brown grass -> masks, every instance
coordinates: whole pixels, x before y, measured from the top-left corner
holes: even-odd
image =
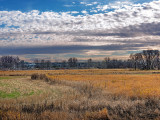
[[[116,74],[112,75],[108,74],[110,75],[59,75],[53,76],[55,75],[48,76],[52,79],[62,81],[60,80],[71,81],[79,81],[88,82],[92,83],[95,87],[98,87],[106,90],[114,94],[130,96],[145,97],[150,97],[159,96],[160,98],[160,74],[122,74]]]
[[[4,91],[9,92],[15,89],[15,88],[19,90],[19,92],[23,94],[31,91],[35,91],[33,95],[23,96],[23,95],[15,99],[1,98],[0,101],[0,118],[3,120],[8,119],[33,120],[31,119],[50,120],[114,120],[130,120],[135,119],[139,120],[160,119],[160,106],[159,99],[160,101],[159,93],[160,95],[159,86],[160,85],[159,78],[160,78],[159,71],[143,71],[119,70],[52,70],[50,71],[28,71],[28,73],[25,71],[3,71],[3,75],[16,75],[23,76],[25,72],[25,76],[31,75],[35,73],[38,75],[38,79],[32,80],[28,77],[21,78],[7,79],[0,79],[1,84],[0,89]],[[36,91],[41,91],[39,93]]]

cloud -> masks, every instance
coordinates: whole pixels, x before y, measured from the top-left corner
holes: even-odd
[[[90,10],[90,12],[97,13],[99,11],[95,10]]]
[[[66,7],[73,7],[75,5],[63,5]]]
[[[144,45],[140,44],[141,45],[131,44],[127,44],[125,45],[102,45],[96,46],[82,45],[60,46],[56,46],[34,47],[4,47],[0,48],[0,54],[3,55],[16,55],[14,54],[18,55],[31,54],[56,54],[73,53],[82,53],[92,50],[98,50],[102,51],[106,50],[110,51],[117,50],[125,50],[129,48],[132,48],[129,50],[136,49],[138,47],[144,47]]]
[[[89,13],[85,10],[81,11],[83,14],[86,14]]]
[[[104,11],[110,9],[121,9],[126,8],[124,9],[132,7],[134,4],[130,1],[114,1],[116,2],[112,2],[106,5],[98,5],[97,7],[99,11]]]
[[[80,4],[87,6],[91,6],[96,5],[99,3],[97,2],[80,2]]]
[[[76,11],[71,11],[72,14],[78,14],[80,12]]]
[[[96,50],[110,50],[114,51],[123,50],[136,50],[144,48],[152,47],[156,47],[158,48],[160,36],[160,1],[153,1],[153,2],[141,4],[128,4],[131,2],[123,2],[121,3],[117,2],[113,4],[105,5],[98,8],[104,11],[108,9],[114,8],[116,10],[102,13],[97,12],[98,10],[91,11],[97,13],[90,15],[86,10],[80,11],[85,15],[72,15],[78,13],[77,11],[61,12],[60,13],[54,12],[42,12],[35,10],[29,12],[13,11],[0,11],[0,36],[1,54],[47,54],[47,52],[52,54],[68,52],[68,53],[75,52],[79,53],[83,51]],[[98,5],[98,3],[93,3],[91,4]],[[118,6],[117,8],[113,6]],[[11,47],[14,46],[14,48]]]

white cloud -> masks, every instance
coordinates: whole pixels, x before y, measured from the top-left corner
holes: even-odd
[[[85,10],[81,11],[83,14],[86,14],[89,13]]]
[[[86,2],[80,2],[80,4],[86,4]]]
[[[78,14],[80,12],[76,11],[71,11],[72,14]]]
[[[97,13],[99,11],[95,10],[90,10],[90,12]]]
[[[92,2],[92,4],[98,4],[98,2]]]
[[[132,2],[128,1],[115,1],[117,2],[110,3],[106,5],[98,5],[97,8],[100,12],[100,10],[103,11],[104,11],[108,9],[119,9],[126,8],[130,7],[134,5]]]
[[[75,5],[63,5],[66,7],[73,7]]]
[[[2,28],[1,29],[1,33],[19,32],[20,31],[26,33],[30,33],[38,31],[46,32],[47,31],[51,32],[58,31],[64,32],[65,31],[90,30],[94,30],[101,29],[99,30],[121,28],[126,27],[132,25],[138,25],[144,23],[160,22],[159,18],[160,14],[159,15],[160,8],[155,7],[156,5],[160,5],[160,2],[151,2],[153,3],[144,4],[140,6],[137,6],[133,5],[132,7],[125,9],[119,9],[112,12],[102,14],[98,14],[83,16],[73,16],[68,13],[72,13],[74,14],[78,13],[77,11],[65,12],[60,13],[52,12],[44,12],[40,13],[39,11],[35,10],[34,10],[30,12],[24,13],[20,11],[0,11],[0,15],[1,17],[0,21],[0,25],[4,24],[8,27]],[[9,28],[9,25],[10,26],[19,26],[19,28]],[[85,10],[84,10],[80,12],[84,13],[83,14],[89,13]],[[91,11],[94,12],[98,12],[95,10]],[[147,7],[148,9],[145,8]]]
[[[92,6],[94,4],[86,4],[86,6]]]
[[[87,6],[92,6],[98,4],[98,2],[80,2],[80,4]]]

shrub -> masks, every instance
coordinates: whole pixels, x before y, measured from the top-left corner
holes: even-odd
[[[39,78],[39,77],[38,73],[35,73],[31,75],[31,79],[34,80],[40,79]]]
[[[46,77],[44,80],[46,81],[44,82],[50,82],[51,81],[50,78]]]
[[[45,74],[41,74],[35,73],[31,75],[31,79],[34,80],[41,79],[39,80],[44,80],[46,82],[50,82],[51,81],[50,78],[48,78]]]
[[[48,77],[44,74],[40,74],[39,77],[41,80],[44,80]]]

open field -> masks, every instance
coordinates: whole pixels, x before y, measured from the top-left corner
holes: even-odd
[[[6,119],[32,119],[40,119],[44,120],[48,119],[59,120],[111,120],[116,120],[149,119],[160,119],[160,71],[137,71],[121,69],[100,70],[98,69],[89,69],[87,70],[44,70],[22,71],[0,71],[0,117],[5,120]],[[31,75],[37,72],[37,79],[31,79]]]

